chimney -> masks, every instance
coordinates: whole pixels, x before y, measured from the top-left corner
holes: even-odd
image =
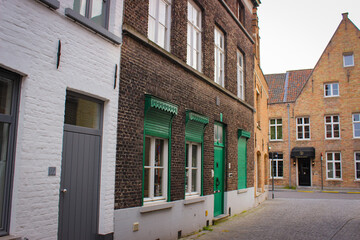
[[[348,19],[348,13],[346,12],[347,13],[342,13],[343,19],[345,19],[343,20]]]
[[[253,9],[252,25],[252,29],[255,42],[253,52],[254,50],[254,54],[258,61],[259,66],[260,64],[260,47],[259,49],[260,41],[259,31],[258,20],[257,9],[255,6]]]

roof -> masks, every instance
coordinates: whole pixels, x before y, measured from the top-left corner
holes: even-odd
[[[265,75],[265,78],[269,86],[269,104],[276,103],[280,103],[293,102],[296,100],[312,72],[312,69],[304,69],[306,70],[301,70],[287,71],[286,73],[276,74]]]

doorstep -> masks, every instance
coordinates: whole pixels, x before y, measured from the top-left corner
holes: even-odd
[[[229,217],[230,216],[226,214],[222,214],[220,215],[219,215],[213,218],[212,223],[212,225],[216,225],[214,224],[216,223]]]

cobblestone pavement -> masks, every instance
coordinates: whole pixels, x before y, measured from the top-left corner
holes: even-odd
[[[290,240],[303,239],[310,240],[317,239],[356,240],[360,239],[360,194],[322,193],[294,192],[275,192],[275,199],[268,200],[256,208],[244,213],[231,217],[215,226],[211,226],[212,231],[203,231],[183,239],[194,239],[208,239],[212,240],[225,239],[292,239]]]

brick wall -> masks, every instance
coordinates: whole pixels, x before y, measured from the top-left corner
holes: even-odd
[[[172,10],[170,54],[160,49],[146,39],[147,19],[139,16],[148,16],[147,1],[137,1],[136,7],[131,7],[134,1],[125,1],[125,17],[124,22],[143,35],[144,40],[138,40],[131,34],[125,32],[122,50],[120,96],[119,100],[118,139],[117,153],[115,209],[141,206],[144,112],[144,93],[148,93],[178,105],[179,109],[178,115],[174,117],[172,125],[171,148],[171,201],[183,199],[185,194],[184,177],[185,161],[185,112],[187,108],[209,117],[210,122],[204,131],[204,195],[213,194],[213,180],[211,176],[214,154],[213,127],[214,121],[220,121],[220,113],[223,113],[223,123],[227,125],[225,167],[227,174],[231,172],[234,176],[226,180],[226,191],[237,189],[237,130],[241,128],[249,132],[253,132],[253,115],[251,107],[253,103],[253,62],[252,43],[239,28],[233,18],[229,16],[224,7],[219,1],[197,1],[202,11],[203,30],[202,35],[202,64],[203,74],[195,72],[186,66],[186,42],[187,0],[173,1]],[[225,89],[213,83],[214,69],[214,30],[215,24],[224,30],[226,55]],[[236,98],[236,51],[238,47],[245,53],[246,65],[245,77],[246,95],[246,104]],[[248,142],[248,187],[253,186],[253,135]],[[220,106],[216,106],[216,97],[220,98]],[[231,162],[231,170],[227,167]]]

